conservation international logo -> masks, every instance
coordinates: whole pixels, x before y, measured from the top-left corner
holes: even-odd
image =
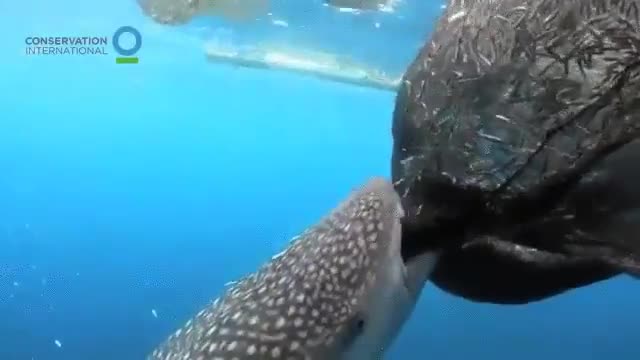
[[[139,63],[139,59],[136,55],[142,46],[142,38],[141,34],[135,27],[129,26],[122,26],[115,31],[112,36],[30,36],[25,38],[25,53],[29,56],[110,56],[109,40],[116,54],[115,62],[118,64],[135,64]],[[133,41],[126,41],[127,36]]]

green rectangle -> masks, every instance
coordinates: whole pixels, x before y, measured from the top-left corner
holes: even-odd
[[[119,64],[137,64],[139,63],[139,59],[136,57],[120,57],[116,58],[116,63]]]

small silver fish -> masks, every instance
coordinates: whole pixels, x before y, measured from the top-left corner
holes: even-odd
[[[438,258],[437,253],[426,253],[405,263],[401,256],[401,218],[405,215],[392,184],[381,178],[374,178],[353,194],[325,217],[292,242],[284,252],[276,256],[258,270],[232,285],[222,296],[196,315],[151,354],[149,360],[295,359],[306,360],[377,360],[382,357],[411,313],[426,281]]]

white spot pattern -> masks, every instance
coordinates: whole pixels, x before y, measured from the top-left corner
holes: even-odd
[[[151,354],[148,360],[247,360],[252,359],[325,360],[341,351],[340,347],[348,336],[360,301],[375,284],[377,263],[390,242],[389,232],[398,217],[399,199],[389,182],[375,178],[357,191],[319,222],[294,240],[287,249],[255,272],[235,283],[221,297],[199,313]]]

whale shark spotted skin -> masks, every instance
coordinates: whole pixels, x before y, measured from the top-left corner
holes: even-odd
[[[221,297],[213,302],[172,335],[149,356],[148,360],[246,360],[250,359],[321,360],[355,360],[380,359],[393,340],[412,311],[423,287],[438,257],[436,253],[414,258],[411,263],[404,263],[401,256],[401,218],[405,215],[391,183],[381,178],[373,178],[319,221],[293,240],[287,248],[260,268],[229,287]]]

